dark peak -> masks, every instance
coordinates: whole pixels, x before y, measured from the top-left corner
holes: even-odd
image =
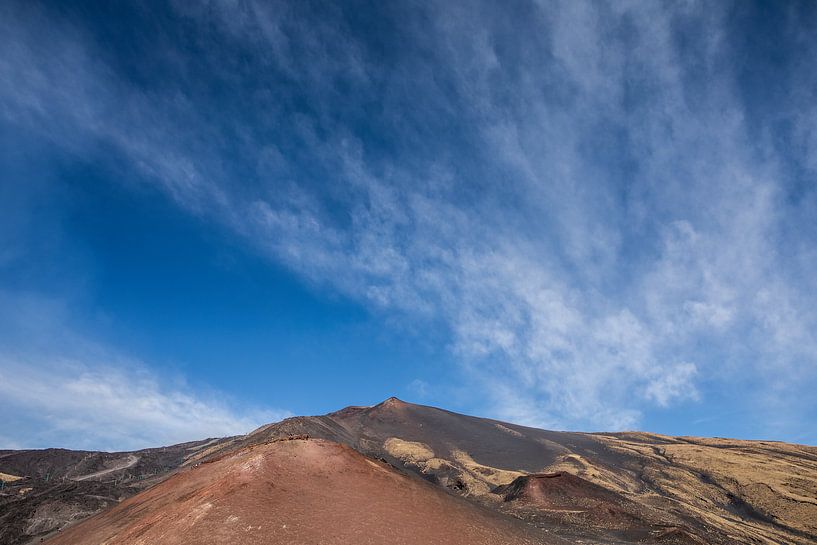
[[[375,405],[369,406],[349,406],[334,412],[328,414],[328,416],[342,419],[355,417],[361,415],[376,413],[381,410],[400,409],[411,405],[393,396]]]
[[[405,406],[409,404],[394,396],[392,396],[377,405],[386,407],[391,406]]]

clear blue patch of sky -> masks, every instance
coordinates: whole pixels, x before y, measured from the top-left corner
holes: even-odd
[[[2,156],[2,163],[16,183],[5,188],[29,224],[28,229],[15,222],[15,237],[24,247],[16,260],[0,269],[0,281],[6,289],[35,292],[68,299],[77,331],[93,331],[94,338],[144,362],[165,376],[180,372],[196,388],[216,388],[248,405],[282,407],[297,413],[323,413],[350,404],[369,404],[395,394],[412,395],[406,388],[414,379],[437,380],[453,371],[439,339],[422,339],[399,327],[383,328],[383,316],[373,315],[357,303],[305,283],[223,229],[189,214],[179,214],[175,203],[149,186],[124,182],[104,164],[90,164],[40,146]],[[46,162],[26,161],[36,155],[50,157]]]

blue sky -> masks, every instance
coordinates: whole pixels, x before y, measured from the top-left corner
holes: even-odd
[[[670,434],[711,435],[817,443],[817,191],[816,9],[812,3],[496,2],[276,2],[215,0],[198,3],[5,2],[0,9],[0,408],[0,448],[46,447],[125,449],[242,432],[291,414],[319,414],[350,404],[372,404],[389,396],[547,428],[582,430],[640,429]]]

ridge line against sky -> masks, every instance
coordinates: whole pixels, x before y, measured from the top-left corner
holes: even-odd
[[[155,7],[136,2],[104,7],[43,2],[7,2],[0,10],[0,135],[3,141],[0,236],[0,375],[1,409],[14,416],[13,428],[0,433],[7,445],[37,444],[88,432],[88,444],[111,448],[237,432],[293,412],[325,412],[324,394],[340,376],[361,378],[347,402],[373,402],[398,393],[432,404],[539,427],[593,430],[647,429],[670,433],[711,434],[815,443],[817,377],[817,229],[815,101],[815,7],[806,3],[517,2],[503,7],[490,2],[320,4],[226,0]],[[161,221],[129,221],[150,244],[178,243],[191,263],[208,263],[204,254],[230,254],[214,268],[228,292],[258,300],[273,283],[304,313],[282,318],[273,332],[199,312],[214,293],[204,289],[173,316],[189,323],[201,351],[166,349],[133,338],[167,335],[145,318],[122,325],[139,304],[121,293],[158,291],[166,264],[151,261],[152,251],[123,242],[103,255],[98,241],[106,229],[147,206]],[[309,362],[232,341],[256,331],[287,346],[290,338],[355,345],[341,364],[329,346]],[[104,409],[128,392],[170,418],[134,417],[130,433],[114,423],[126,412]],[[115,394],[87,404],[51,395],[61,381]],[[133,275],[121,286],[96,286],[99,269],[118,271],[135,260],[144,264],[145,280]],[[196,360],[206,351],[232,355],[220,365]],[[282,375],[304,392],[300,399],[276,386]],[[240,374],[249,382],[270,382],[268,391],[241,389]],[[53,310],[55,326],[38,327]],[[252,282],[234,270],[252,267]]]

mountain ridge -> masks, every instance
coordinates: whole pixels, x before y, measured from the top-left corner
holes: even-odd
[[[51,491],[41,471],[33,478],[6,483],[6,495],[0,497],[0,521],[17,530],[0,535],[1,542],[17,545],[47,536],[49,532],[108,508],[179,473],[264,445],[290,439],[329,441],[352,449],[367,459],[385,465],[401,475],[425,481],[454,496],[572,542],[594,538],[597,542],[728,543],[815,543],[817,527],[817,448],[780,442],[667,436],[642,432],[591,433],[542,430],[411,403],[393,397],[371,406],[351,406],[323,415],[293,417],[257,428],[244,436],[211,439],[132,453],[65,453],[73,461],[89,455],[81,469],[74,462],[63,469],[55,468],[52,476],[68,483]],[[0,451],[0,473],[16,475],[12,470],[25,469],[22,458],[36,462],[38,452]],[[507,498],[508,487],[515,482],[534,483],[526,495]],[[576,504],[553,502],[561,489],[571,489]],[[537,481],[544,474],[560,474],[546,483]],[[18,498],[7,494],[27,488],[33,489]],[[90,504],[87,495],[110,498]],[[129,467],[119,467],[130,461],[129,455],[140,458]],[[18,465],[4,463],[10,456]],[[73,479],[96,474],[81,481]],[[78,503],[83,509],[68,508]]]

